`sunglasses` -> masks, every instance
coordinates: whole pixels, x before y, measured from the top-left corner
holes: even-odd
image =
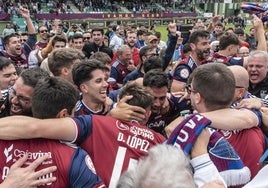
[[[40,30],[40,33],[42,33],[46,32],[47,34],[48,30]]]
[[[83,37],[84,40],[90,40],[92,38],[90,37]]]
[[[20,39],[20,42],[26,42],[28,40],[24,39]]]

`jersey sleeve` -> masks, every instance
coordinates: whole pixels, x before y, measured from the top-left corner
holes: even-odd
[[[190,75],[190,73],[191,73],[189,68],[185,65],[181,64],[182,65],[178,65],[175,70],[173,74],[173,79],[179,81],[186,83]]]
[[[71,188],[85,187],[89,187],[96,188],[105,187],[101,179],[96,173],[95,168],[92,161],[90,157],[85,151],[80,148],[77,148],[73,155],[72,162],[70,167],[69,176],[69,184]]]
[[[92,134],[92,116],[90,115],[84,115],[77,117],[73,118],[74,121],[77,127],[77,136],[74,142],[75,143],[78,145],[79,145],[88,137]]]
[[[111,72],[110,77],[117,81],[118,77],[118,73],[117,69],[113,66],[111,68]]]

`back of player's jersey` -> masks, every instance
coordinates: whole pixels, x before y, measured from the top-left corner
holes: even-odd
[[[97,173],[102,179],[107,186],[111,187],[115,187],[118,179],[122,173],[129,168],[133,167],[137,162],[140,156],[147,155],[149,148],[156,144],[161,143],[166,139],[163,136],[155,132],[144,126],[139,125],[137,122],[123,122],[107,116],[96,116],[92,116],[92,132],[89,132],[88,135],[82,134],[84,133],[79,134],[87,137],[81,146],[84,149],[89,153],[92,159],[96,169]],[[91,121],[90,117],[80,117],[76,118],[76,122],[79,126],[80,131],[91,129],[89,122]]]
[[[48,184],[40,187],[49,187],[53,188],[66,187],[70,187],[68,178],[70,163],[70,161],[74,152],[74,149],[61,144],[57,141],[37,139],[30,140],[5,141],[0,140],[0,164],[1,182],[6,178],[10,168],[12,164],[14,164],[18,159],[22,157],[28,152],[28,158],[27,162],[32,162],[38,158],[46,154],[50,157],[40,165],[37,169],[38,170],[48,167],[56,165],[57,169],[54,173],[47,174],[40,178],[45,178],[54,176],[57,177],[57,181],[53,183]]]

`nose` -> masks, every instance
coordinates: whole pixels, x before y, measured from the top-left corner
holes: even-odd
[[[103,83],[103,87],[107,88],[108,86],[108,82],[104,81]]]
[[[161,104],[159,99],[154,99],[153,104],[155,107],[160,107]]]
[[[18,76],[16,75],[18,74],[12,74],[11,76],[11,80],[14,81],[16,80]]]
[[[17,97],[15,96],[11,96],[10,99],[10,103],[13,104],[18,104],[19,102]]]

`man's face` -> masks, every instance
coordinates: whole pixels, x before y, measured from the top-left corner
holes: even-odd
[[[124,35],[124,28],[123,27],[119,27],[118,32],[119,35],[122,36]]]
[[[91,33],[83,33],[83,39],[84,43],[87,43],[92,42]]]
[[[215,26],[214,30],[216,34],[217,33],[222,32],[223,31],[223,27],[221,26]]]
[[[57,49],[64,48],[66,47],[66,43],[64,42],[59,41],[55,43],[53,47],[53,49]]]
[[[9,97],[10,105],[10,114],[13,115],[25,115],[30,116],[32,115],[31,106],[32,105],[31,100],[34,90],[35,89],[30,86],[25,85],[21,77],[19,77],[16,81],[13,87],[13,89],[10,93]]]
[[[210,38],[199,37],[199,39],[197,43],[195,44],[191,43],[192,51],[192,53],[196,53],[198,60],[200,61],[204,60],[208,58],[210,54]]]
[[[268,62],[265,62],[265,59],[262,57],[258,57],[256,54],[252,59],[251,57],[251,61],[248,62],[247,70],[249,75],[250,82],[254,85],[258,84],[259,83],[266,77],[268,69]]]
[[[150,91],[154,98],[153,103],[151,109],[152,112],[155,113],[160,114],[164,104],[165,103],[167,99],[167,98],[166,94],[167,96],[168,88],[166,87],[157,88],[155,87],[147,87],[149,91]]]
[[[249,54],[250,53],[249,48],[248,48],[244,46],[242,47],[240,47],[238,51],[238,56],[241,57],[247,57]]]
[[[242,41],[246,41],[246,35],[244,34],[237,34],[238,39]]]
[[[256,31],[255,29],[251,29],[250,31],[250,35],[254,36]]]
[[[43,40],[47,40],[48,38],[48,31],[47,27],[43,26],[39,28],[39,34],[41,39]]]
[[[21,42],[19,37],[12,37],[9,39],[9,43],[5,46],[6,50],[8,53],[9,54],[14,56],[18,56],[21,55],[22,52],[21,47]]]
[[[55,19],[53,22],[52,28],[56,35],[61,35],[63,30],[63,26],[61,20]]]
[[[23,35],[19,37],[21,38],[20,39],[21,45],[25,45],[24,44],[27,40],[28,39],[28,35]]]
[[[97,103],[104,103],[106,100],[107,95],[106,93],[108,85],[107,80],[107,79],[103,70],[98,69],[91,72],[92,77],[93,78],[88,81],[83,83],[85,85],[87,92],[83,92],[83,95],[87,95],[87,96],[92,102]]]
[[[128,64],[131,59],[132,56],[131,51],[129,48],[125,48],[124,50],[123,48],[122,54],[119,55],[118,58],[120,61],[121,62],[124,64]]]
[[[127,39],[126,40],[129,47],[134,47],[135,45],[135,44],[137,37],[135,33],[131,33],[127,35]]]
[[[13,86],[18,76],[17,77],[17,73],[14,65],[12,64],[11,64],[6,67],[5,67],[1,70],[0,71],[0,89],[2,90],[7,89],[11,86]]]
[[[159,43],[157,39],[153,39],[155,40],[151,40],[148,45],[148,46],[152,46],[156,48],[157,48]]]
[[[83,38],[79,38],[77,39],[73,39],[73,43],[72,47],[79,50],[83,50],[82,49],[84,45]]]
[[[99,31],[93,31],[92,36],[93,41],[97,46],[101,46],[103,41],[103,36],[101,32]]]

